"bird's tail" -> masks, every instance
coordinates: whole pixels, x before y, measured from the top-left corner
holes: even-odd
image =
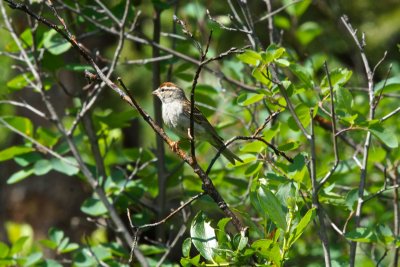
[[[225,148],[222,153],[223,156],[227,159],[234,165],[235,165],[235,160],[240,162],[244,162],[242,160],[231,151],[227,148]]]
[[[225,148],[221,153],[224,157],[230,161],[233,165],[235,165],[235,161],[243,162],[242,160],[226,147]],[[217,150],[222,149],[220,148],[224,146],[224,142],[219,138],[218,137],[218,142],[214,143],[214,141],[212,144]],[[215,142],[215,139],[214,140]]]

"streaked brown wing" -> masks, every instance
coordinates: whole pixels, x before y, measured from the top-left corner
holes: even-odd
[[[212,133],[212,135],[213,135],[222,141],[224,140],[218,135],[218,134],[214,128],[209,122],[202,112],[195,106],[194,107],[194,113],[193,111],[194,116],[193,117],[195,122],[201,125],[208,131]],[[184,112],[187,117],[190,118],[190,112],[191,106],[189,100],[185,101]]]

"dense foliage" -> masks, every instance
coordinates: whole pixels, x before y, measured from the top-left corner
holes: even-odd
[[[0,161],[4,173],[0,184],[4,196],[1,225],[0,266],[162,266],[236,265],[306,266],[385,266],[398,264],[400,219],[398,188],[400,173],[399,127],[400,67],[398,30],[400,7],[389,0],[384,5],[369,1],[214,1],[30,1],[21,7],[15,1],[1,0],[2,25],[0,47],[3,74],[0,80],[2,87],[1,112]],[[189,98],[194,89],[196,103],[222,137],[231,141],[229,148],[244,161],[232,165],[207,143],[196,142],[196,158],[199,165],[190,161],[190,140],[178,144],[186,153],[186,163],[169,142],[141,110],[148,112],[160,125],[160,103],[151,97],[151,92],[163,81],[172,81],[183,88]],[[61,227],[55,224],[60,213],[45,218],[45,208],[36,210],[34,214],[46,227],[46,233],[22,216],[11,216],[19,186],[29,187],[42,177],[50,189],[67,176],[70,184],[79,184],[79,197],[73,198],[68,186],[55,194],[80,207]],[[117,77],[122,80],[139,106],[139,111],[132,106]],[[375,21],[364,22],[370,10],[376,10]],[[89,227],[72,227],[77,220],[85,220]],[[50,196],[43,199],[43,208],[54,200]],[[209,177],[216,188],[207,186],[204,177]],[[22,211],[33,207],[26,199]],[[176,136],[166,128],[166,134],[176,141]],[[213,60],[202,66],[202,57]],[[224,201],[217,202],[219,193]]]

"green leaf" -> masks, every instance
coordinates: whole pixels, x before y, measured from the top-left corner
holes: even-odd
[[[32,169],[26,169],[28,170],[23,169],[11,175],[7,181],[7,184],[13,184],[18,182],[28,177],[34,173],[34,170]]]
[[[54,55],[58,55],[62,54],[67,51],[71,48],[71,44],[61,36],[53,29],[50,30],[44,34],[43,43],[44,47],[52,54]]]
[[[387,146],[390,148],[397,148],[398,146],[398,140],[396,135],[392,130],[387,127],[381,127],[383,126],[379,123],[374,123],[369,126],[369,129],[373,135],[377,137],[380,140]]]
[[[108,110],[103,114],[96,114],[96,119],[101,122],[105,124],[110,128],[108,129],[123,128],[128,127],[131,123],[132,120],[138,116],[138,111],[134,110],[131,110],[133,109],[122,112],[114,112],[110,110]]]
[[[5,243],[1,242],[0,243],[0,259],[2,259],[8,256],[8,254],[10,250],[10,249]]]
[[[314,87],[314,83],[312,79],[312,75],[309,71],[309,69],[305,67],[298,64],[293,63],[291,64],[290,64],[289,68],[304,85],[307,89],[313,89]]]
[[[79,173],[79,168],[68,163],[58,158],[52,158],[50,161],[53,169],[61,173],[63,173],[69,176],[72,176],[78,173]],[[65,159],[76,164],[77,165],[78,164],[74,157],[64,157],[64,159]]]
[[[34,149],[30,147],[20,146],[13,146],[0,151],[0,162],[3,161],[5,161],[13,158],[19,155],[25,154],[34,150]]]
[[[52,227],[54,228],[50,228],[48,233],[50,240],[51,240],[57,244],[58,247],[61,243],[65,235],[63,231],[59,229]]]
[[[291,26],[291,22],[290,21],[287,17],[279,15],[275,15],[274,17],[273,15],[274,25],[275,23],[276,27],[281,28],[285,30],[289,30]]]
[[[306,11],[310,4],[311,4],[312,0],[304,0],[297,3],[292,4],[292,0],[283,0],[284,5],[287,6],[285,10],[289,15],[299,17]]]
[[[239,233],[241,234],[237,234],[234,239],[235,246],[237,251],[240,251],[244,249],[248,243],[248,238],[243,234],[245,233]]]
[[[77,250],[79,247],[80,246],[76,243],[71,243],[67,244],[64,248],[60,249],[60,253],[67,253]]]
[[[196,248],[204,258],[210,261],[214,261],[213,259],[215,254],[214,249],[218,249],[218,244],[216,238],[214,229],[211,227],[210,222],[208,222],[205,214],[201,210],[195,217],[192,222],[191,226],[190,231],[191,238],[193,243]]]
[[[396,238],[394,234],[390,228],[386,225],[382,224],[378,224],[380,225],[375,226],[375,230],[377,238],[382,242],[387,245],[392,244],[393,242]]]
[[[6,122],[21,132],[27,135],[32,137],[33,133],[33,125],[31,121],[27,118],[26,117],[12,116],[13,117],[9,117],[3,118]]]
[[[37,138],[36,139],[39,143],[47,147],[48,147],[52,148],[57,142],[59,138],[61,135],[52,131],[51,130],[47,128],[39,127],[36,131]]]
[[[336,86],[342,86],[351,78],[352,74],[352,72],[345,68],[337,68],[330,71],[330,77],[331,83],[334,88],[336,88]],[[328,80],[326,75],[322,80],[321,83],[321,87],[327,89],[325,90],[329,90],[329,85]]]
[[[296,32],[296,36],[300,43],[304,46],[308,45],[311,42],[318,36],[322,33],[322,28],[320,27],[318,23],[309,21],[304,23],[300,25]]]
[[[263,163],[261,162],[256,162],[253,164],[251,164],[246,168],[245,173],[246,176],[252,176],[256,174],[258,172],[259,172],[263,165]]]
[[[30,73],[23,73],[21,74],[14,77],[14,78],[7,82],[7,87],[13,91],[20,90],[28,86],[30,81],[31,81],[34,79],[32,74]]]
[[[89,197],[89,198],[85,200],[81,207],[81,211],[92,216],[99,216],[107,213],[107,210],[103,203],[98,199],[97,198]]]
[[[240,149],[241,152],[248,153],[260,153],[265,149],[267,145],[260,141],[256,140],[253,142],[244,144]]]
[[[355,209],[358,198],[358,189],[353,189],[349,191],[346,196],[345,203],[346,207],[351,211],[354,211]]]
[[[43,239],[45,240],[41,240],[39,241],[41,245],[45,246],[47,248],[54,250],[58,247],[57,246],[56,242],[53,241],[48,239]]]
[[[265,68],[255,68],[252,72],[252,76],[258,81],[269,87],[272,83],[271,80],[270,80],[267,78],[268,76],[267,72]]]
[[[15,255],[21,253],[23,251],[24,247],[27,243],[30,237],[26,236],[23,236],[19,238],[12,246],[10,254],[13,255]]]
[[[340,109],[345,111],[346,113],[351,114],[352,114],[353,97],[349,90],[346,89],[340,86],[339,86],[335,92],[337,105],[336,106],[337,109]]]
[[[375,85],[374,90],[375,95],[379,95],[382,90],[382,89],[387,93],[392,92],[396,92],[400,91],[400,78],[399,76],[395,76],[397,77],[393,77],[386,80],[388,81],[383,80]]]
[[[356,228],[358,229],[346,233],[345,236],[348,239],[352,241],[367,243],[373,242],[377,239],[373,231],[369,228],[363,227]]]
[[[42,259],[43,255],[42,252],[37,252],[30,254],[27,258],[26,256],[26,260],[23,266],[29,266],[33,265]]]
[[[42,265],[38,265],[41,267],[63,267],[63,265],[62,265],[56,261],[51,259],[46,259]]]
[[[300,146],[300,142],[296,141],[293,141],[289,142],[285,144],[279,146],[278,149],[278,150],[283,151],[288,151],[296,149]]]
[[[237,58],[244,63],[251,65],[257,66],[262,59],[261,55],[254,51],[250,50],[246,50],[244,53],[237,55]]]
[[[309,125],[310,121],[310,108],[303,104],[299,104],[295,109],[295,111],[303,127],[307,127]],[[290,116],[288,120],[288,124],[291,129],[295,131],[298,131],[298,127],[296,122],[292,116]]]
[[[290,63],[288,60],[284,59],[278,59],[274,60],[275,64],[276,62],[278,66],[283,67],[289,67]]]
[[[290,236],[289,241],[289,246],[290,246],[296,242],[296,241],[302,234],[308,225],[313,219],[315,216],[315,208],[311,208],[313,209],[309,209],[307,212],[296,226]]]
[[[278,227],[285,231],[286,231],[287,225],[286,220],[286,216],[282,208],[281,203],[276,197],[266,186],[262,185],[258,188],[257,192],[257,196],[261,205],[261,206],[265,212],[269,215],[269,217],[276,225]]]
[[[225,229],[226,225],[231,221],[231,218],[223,218],[218,222],[216,231],[216,235],[218,243],[221,244],[226,243],[230,241],[230,238]]]
[[[258,102],[264,99],[265,95],[263,94],[262,94],[243,93],[237,98],[237,103],[242,106],[247,106]]]
[[[189,257],[190,254],[191,244],[192,241],[190,237],[186,238],[182,244],[182,255],[185,257]]]
[[[52,166],[50,161],[45,159],[41,159],[35,163],[33,168],[34,172],[35,175],[40,176],[46,174],[51,170],[52,170]]]
[[[28,166],[28,165],[41,159],[43,157],[37,152],[28,152],[28,153],[20,155],[18,155],[14,157],[14,161],[21,166],[24,167]],[[1,151],[0,153],[1,155]]]

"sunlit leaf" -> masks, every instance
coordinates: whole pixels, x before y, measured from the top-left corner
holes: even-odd
[[[20,155],[26,154],[34,150],[34,149],[30,147],[18,146],[13,146],[0,151],[0,162],[8,160]]]
[[[215,252],[214,249],[218,248],[218,245],[215,234],[215,230],[211,226],[205,214],[201,210],[195,217],[192,222],[191,226],[190,231],[191,238],[193,243],[196,248],[204,258],[212,262],[214,257]]]
[[[380,140],[387,146],[391,148],[397,148],[398,146],[398,141],[397,136],[391,129],[387,127],[383,127],[380,123],[374,123],[369,126],[369,129],[373,135],[377,137]]]
[[[267,213],[269,217],[276,225],[278,227],[285,231],[286,231],[287,225],[286,220],[286,216],[281,206],[281,203],[276,197],[266,186],[262,185],[258,188],[257,193],[257,195],[262,208]]]
[[[52,54],[55,55],[59,55],[66,52],[67,51],[71,48],[71,44],[66,40],[58,33],[53,29],[50,30],[44,34],[43,43],[44,47]]]
[[[89,197],[89,198],[85,200],[81,207],[81,211],[92,216],[99,216],[107,213],[107,210],[103,203],[98,199],[97,198]]]
[[[26,169],[22,169],[11,175],[7,181],[7,184],[11,184],[16,183],[30,176],[34,173],[34,171],[33,169],[29,169],[25,170]]]

